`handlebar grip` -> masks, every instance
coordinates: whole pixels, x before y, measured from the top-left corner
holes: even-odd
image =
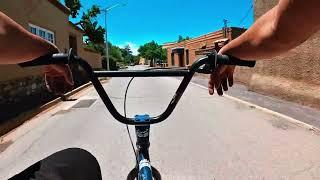
[[[217,60],[217,64],[230,65],[242,66],[251,67],[255,67],[256,61],[246,60],[242,60],[238,58],[228,55],[218,55]]]
[[[48,54],[40,57],[31,61],[26,62],[18,64],[20,65],[18,66],[24,67],[39,66],[43,65],[58,64],[68,64],[70,59],[69,55],[67,54],[60,53],[58,54]]]

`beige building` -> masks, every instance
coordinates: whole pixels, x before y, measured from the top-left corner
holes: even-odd
[[[167,49],[167,60],[168,66],[176,66],[181,67],[191,65],[195,61],[205,54],[214,50],[218,51],[223,45],[231,40],[236,38],[246,30],[241,28],[235,27],[231,27],[229,28],[224,28],[220,30],[213,32],[181,42],[167,43],[163,45],[163,49]]]
[[[101,56],[97,53],[85,48],[83,42],[83,30],[71,23],[69,20],[70,11],[57,0],[1,0],[0,5],[0,11],[7,15],[26,29],[35,34],[55,44],[59,48],[61,52],[67,52],[68,48],[73,48],[77,53],[80,56],[87,60],[95,68],[102,68]],[[0,104],[4,101],[10,100],[14,97],[33,94],[38,92],[43,86],[42,72],[40,67],[27,68],[23,69],[16,65],[7,65],[3,66],[0,66]]]
[[[242,68],[237,68],[236,75],[237,80],[248,85],[249,89],[255,91],[269,95],[269,94],[283,98],[287,100],[318,108],[320,108],[320,35],[320,31],[308,39],[307,41],[296,48],[282,55],[269,60],[262,61],[258,61],[256,66],[254,69]],[[278,3],[278,0],[255,0],[254,16],[256,20]]]
[[[150,60],[144,59],[146,58],[141,57],[139,61],[139,65],[150,65]]]

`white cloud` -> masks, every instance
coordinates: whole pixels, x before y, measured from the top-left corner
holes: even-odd
[[[123,45],[119,45],[119,47],[123,48],[128,45],[129,45],[129,46],[131,50],[133,55],[138,55],[139,53],[138,52],[139,46],[131,42],[125,42],[125,44]]]

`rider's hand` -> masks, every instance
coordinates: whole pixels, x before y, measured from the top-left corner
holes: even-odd
[[[214,94],[214,89],[216,89],[217,93],[221,96],[223,95],[223,91],[228,91],[228,86],[231,87],[233,86],[233,76],[235,68],[235,66],[223,65],[217,68],[215,72],[214,72],[210,75],[210,79],[208,85],[209,90],[209,94],[212,95]]]
[[[48,65],[44,67],[45,80],[46,86],[50,92],[55,93],[53,94],[61,95],[67,92],[73,88],[74,82],[73,84],[72,74],[70,69],[68,65],[56,64],[58,65]]]
[[[71,71],[68,65],[60,64],[56,64],[54,65],[48,65],[44,66],[43,70],[45,77],[45,84],[49,91],[57,95],[61,95],[67,92],[72,89],[74,84]],[[58,53],[59,51],[54,45],[49,52],[52,53]]]
[[[210,79],[208,84],[209,94],[212,95],[214,94],[214,89],[216,89],[217,93],[221,96],[223,95],[223,91],[228,91],[228,86],[231,87],[233,86],[233,81],[234,83],[233,77],[235,66],[227,65],[219,65],[214,72],[210,75]],[[222,48],[219,52],[219,54],[224,54],[224,48]]]

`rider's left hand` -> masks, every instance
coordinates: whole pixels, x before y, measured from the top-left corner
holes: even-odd
[[[49,65],[45,66],[43,70],[44,70],[46,87],[48,88],[48,90],[58,95],[64,94],[65,93],[72,89],[74,84],[71,71],[68,65],[58,64],[56,65]]]

